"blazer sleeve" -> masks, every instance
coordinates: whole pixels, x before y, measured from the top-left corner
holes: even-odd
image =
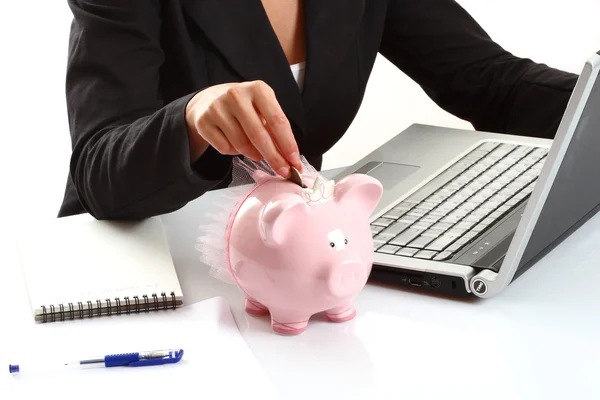
[[[497,44],[455,0],[389,0],[386,20],[380,53],[420,85],[429,97],[445,110],[460,118],[470,122],[478,130],[548,138],[554,137],[577,80],[577,75],[560,71],[524,58],[516,57]]]
[[[159,0],[68,0],[74,17],[70,32],[66,84],[67,107],[72,144],[72,156],[70,162],[70,173],[80,201],[85,210],[98,219],[137,219],[174,211],[220,183],[229,174],[229,165],[211,149],[196,165],[191,165],[189,140],[185,120],[185,107],[195,92],[165,104],[159,92],[160,82],[159,73],[164,57],[160,44],[161,21]]]

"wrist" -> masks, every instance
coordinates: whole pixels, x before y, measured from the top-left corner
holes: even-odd
[[[201,135],[196,126],[194,114],[194,109],[193,105],[196,96],[195,95],[187,105],[185,113],[185,120],[187,128],[190,152],[190,161],[193,165],[197,161],[208,148],[209,144]]]
[[[205,153],[209,146],[209,143],[204,140],[200,135],[196,133],[195,134],[191,133],[189,137],[190,141],[190,162],[193,164]]]

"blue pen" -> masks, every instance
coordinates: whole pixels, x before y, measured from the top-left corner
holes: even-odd
[[[166,350],[161,350],[119,354],[112,355],[108,355],[101,357],[65,363],[64,365],[68,367],[82,367],[86,368],[95,367],[136,367],[151,366],[178,363],[182,358],[184,353],[183,349],[170,349]],[[17,374],[21,372],[20,365],[15,365],[11,364],[8,371],[12,374]]]

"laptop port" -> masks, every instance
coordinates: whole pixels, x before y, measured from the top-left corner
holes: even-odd
[[[420,287],[423,285],[423,281],[419,279],[413,278],[409,278],[408,280],[408,284],[415,287]]]
[[[431,286],[435,288],[439,288],[441,286],[441,282],[439,278],[435,276],[432,276],[430,280]]]

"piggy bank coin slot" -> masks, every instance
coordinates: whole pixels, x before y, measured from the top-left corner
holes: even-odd
[[[290,176],[288,179],[303,188],[307,188],[307,187],[303,182],[302,177],[300,173],[296,168],[292,167],[290,169]]]

